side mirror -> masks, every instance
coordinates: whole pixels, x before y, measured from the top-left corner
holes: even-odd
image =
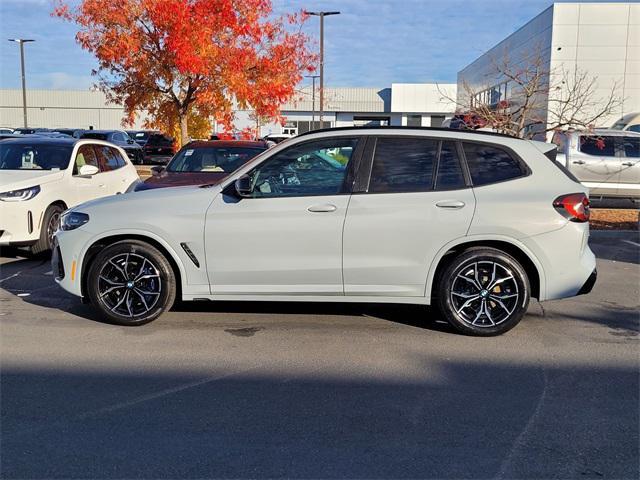
[[[252,194],[253,190],[252,180],[250,176],[245,174],[238,178],[235,182],[235,189],[238,195],[242,197],[250,196]]]
[[[130,139],[128,139],[127,142],[127,144],[133,144],[134,142],[134,140]]]
[[[152,166],[150,169],[152,177],[153,176],[160,176],[160,175],[165,169],[165,167],[163,166],[159,166],[155,165],[157,166]]]
[[[82,166],[81,166],[79,170],[79,174],[80,176],[89,177],[99,173],[99,168],[93,165],[86,164]]]

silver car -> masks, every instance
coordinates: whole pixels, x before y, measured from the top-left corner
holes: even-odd
[[[591,131],[578,131],[556,132],[552,140],[558,147],[557,161],[563,165],[584,185],[589,188],[591,196],[630,198],[636,199],[640,198],[640,134],[631,132],[607,129],[599,129]]]

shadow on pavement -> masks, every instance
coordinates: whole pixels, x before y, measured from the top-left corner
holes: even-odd
[[[314,375],[229,373],[212,370],[210,374],[72,371],[57,369],[45,371],[6,367],[2,370],[2,444],[1,469],[3,478],[313,478],[638,478],[638,373],[636,368],[605,367],[551,367],[431,360],[419,356],[412,360],[423,363],[425,375],[419,379],[394,381],[338,378],[320,372]]]

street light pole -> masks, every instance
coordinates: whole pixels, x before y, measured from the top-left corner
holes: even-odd
[[[23,113],[24,127],[27,128],[28,127],[27,116],[26,87],[25,73],[24,50],[24,44],[28,42],[33,42],[36,40],[30,39],[19,39],[9,39],[9,41],[15,42],[19,44],[20,49],[21,69],[22,94],[23,98]]]
[[[311,78],[312,80],[312,119],[310,131],[315,129],[315,82],[319,75],[308,75],[310,76],[305,76],[305,78]]]
[[[306,12],[307,14],[320,17],[320,90],[319,94],[320,98],[319,114],[320,128],[324,127],[323,126],[324,102],[324,16],[337,15],[341,13],[338,11],[321,11],[317,12]]]

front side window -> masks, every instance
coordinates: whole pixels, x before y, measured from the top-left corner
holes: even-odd
[[[93,146],[88,144],[85,144],[80,146],[76,154],[74,170],[74,174],[79,174],[80,169],[85,165],[91,165],[100,168],[98,164],[98,160],[95,152]]]
[[[463,142],[463,147],[471,178],[474,186],[479,186],[508,180],[524,176],[527,172],[523,165],[507,151],[501,148],[486,144]]]
[[[586,154],[596,156],[606,156],[615,157],[615,137],[609,136],[602,136],[598,135],[584,136],[580,136],[580,151]]]
[[[636,132],[640,133],[640,124],[635,124],[630,126],[626,129],[629,131]]]
[[[68,167],[72,152],[72,146],[54,145],[22,144],[3,143],[0,143],[0,170],[47,170],[58,169],[63,170]]]
[[[254,188],[252,196],[256,198],[275,197],[336,195],[342,192],[347,172],[347,167],[354,153],[358,140],[354,138],[330,138],[296,145],[276,154],[263,162],[250,173]]]
[[[258,154],[265,150],[264,149],[239,147],[205,147],[203,148],[183,148],[171,161],[167,167],[167,171],[172,172],[218,172],[230,173],[236,170]]]
[[[393,138],[389,137],[377,139],[368,192],[375,193],[425,192],[433,189],[433,178],[438,152],[438,140],[415,138]]]

